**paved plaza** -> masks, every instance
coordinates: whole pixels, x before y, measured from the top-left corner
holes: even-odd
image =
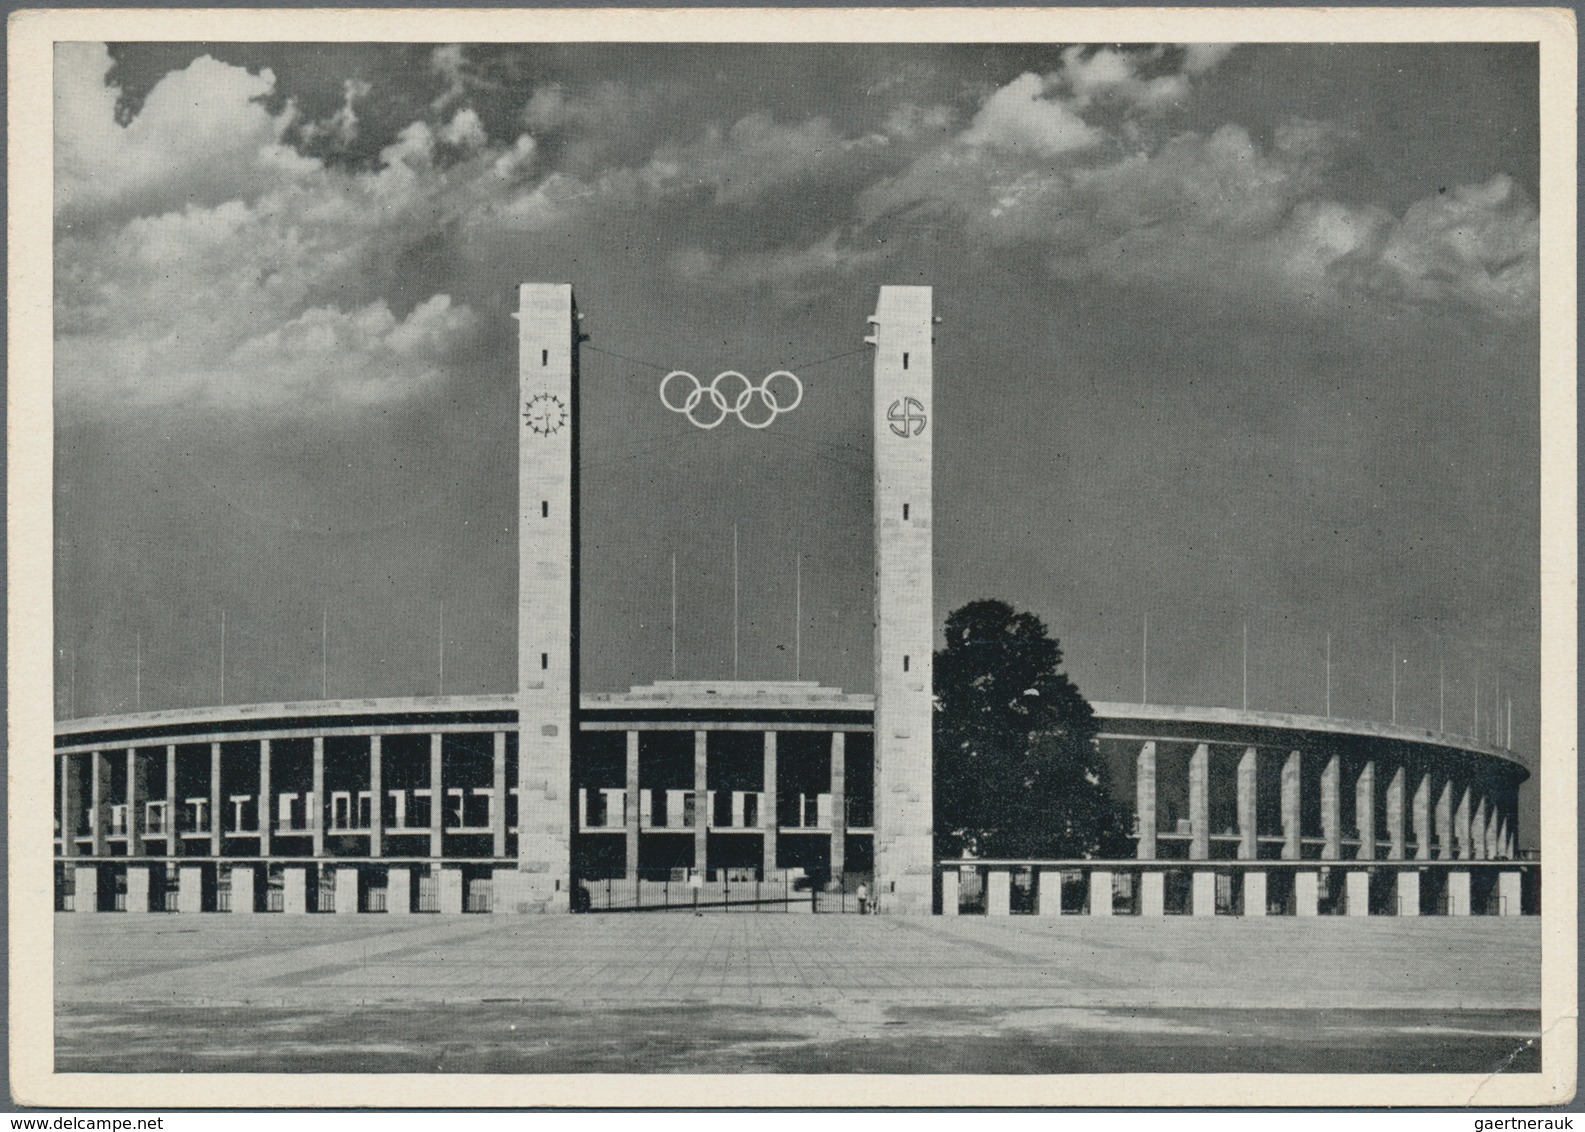
[[[553,917],[57,916],[56,929],[57,1064],[61,1070],[146,1071],[759,1072],[1534,1071],[1539,1055],[1539,919],[1138,920],[657,914]]]

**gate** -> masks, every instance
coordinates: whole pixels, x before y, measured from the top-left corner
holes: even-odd
[[[757,870],[717,870],[713,876],[693,883],[687,869],[645,872],[636,877],[576,878],[574,886],[574,911],[597,913],[646,912],[772,913],[813,912],[814,893],[806,879],[781,870],[762,877]]]

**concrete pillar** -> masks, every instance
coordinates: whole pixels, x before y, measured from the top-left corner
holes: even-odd
[[[1419,776],[1412,803],[1412,829],[1416,847],[1414,857],[1418,860],[1429,860],[1432,856],[1431,799],[1431,779],[1428,772]]]
[[[941,877],[941,915],[946,916],[959,916],[960,892],[960,878],[958,869],[949,867],[942,870]]]
[[[128,836],[127,851],[129,857],[140,857],[144,855],[143,837],[145,824],[144,816],[145,802],[147,798],[147,786],[144,768],[139,761],[136,748],[128,747],[126,751],[126,774],[127,832]],[[129,888],[129,907],[131,894]]]
[[[107,760],[103,752],[95,751],[91,753],[90,803],[92,844],[92,856],[103,857],[107,855],[106,840],[109,822],[108,818],[110,802],[109,771]]]
[[[1284,763],[1281,774],[1281,789],[1280,802],[1283,843],[1281,854],[1282,859],[1297,860],[1301,855],[1301,840],[1300,801],[1302,760],[1300,752],[1291,750]]]
[[[1395,888],[1397,915],[1401,917],[1416,917],[1420,915],[1420,904],[1421,898],[1420,875],[1417,871],[1402,869],[1395,873]]]
[[[1091,916],[1111,916],[1113,912],[1113,873],[1108,870],[1091,870],[1088,879],[1089,912]]]
[[[325,843],[324,834],[326,805],[325,786],[324,737],[316,735],[313,740],[312,755],[312,804],[306,807],[306,816],[312,835],[312,854],[317,860],[325,856]]]
[[[89,914],[98,912],[99,865],[76,865],[73,871],[74,881],[74,913]]]
[[[1207,744],[1199,744],[1190,758],[1188,767],[1191,838],[1189,855],[1191,859],[1204,860],[1209,857],[1209,791],[1210,783],[1209,748]]]
[[[284,868],[283,913],[294,915],[307,914],[309,910],[308,903],[307,867],[293,865]]]
[[[198,913],[203,911],[203,902],[205,883],[205,867],[198,865],[184,865],[179,870],[179,887],[177,903],[177,910],[179,914]]]
[[[1319,913],[1319,873],[1312,871],[1297,871],[1294,878],[1295,904],[1295,915],[1302,917],[1316,917]]]
[[[1522,915],[1522,877],[1519,871],[1504,871],[1498,875],[1499,914],[1505,917]]]
[[[223,805],[221,745],[218,741],[210,744],[209,808],[210,814],[210,853],[213,858],[219,858],[223,851]]]
[[[439,910],[444,915],[461,915],[464,907],[464,878],[460,869],[450,868],[439,868],[437,872],[439,888]]]
[[[1498,813],[1496,804],[1492,803],[1487,808],[1485,816],[1485,859],[1495,859],[1499,856],[1498,839]]]
[[[1366,761],[1361,768],[1355,782],[1355,827],[1358,833],[1359,847],[1356,855],[1357,859],[1373,860],[1376,856],[1375,801],[1375,783],[1376,769],[1374,761]]]
[[[624,816],[625,836],[625,876],[632,880],[638,879],[640,840],[640,734],[636,729],[625,732],[625,812]]]
[[[1476,800],[1473,809],[1471,832],[1471,859],[1484,860],[1487,854],[1486,838],[1487,805],[1486,800],[1483,796]]]
[[[1322,859],[1336,860],[1341,858],[1340,787],[1341,773],[1340,757],[1334,754],[1328,758],[1320,777],[1321,803],[1321,819],[1323,838]]]
[[[387,885],[386,910],[388,914],[406,915],[411,913],[413,898],[413,874],[411,869],[406,867],[390,867],[387,873]],[[503,871],[515,876],[516,872],[515,868],[496,870],[497,877]],[[495,905],[497,910],[505,910],[502,903],[498,900]]]
[[[1466,788],[1460,792],[1458,803],[1453,815],[1453,835],[1457,850],[1457,859],[1468,860],[1473,856],[1471,837],[1471,792]]]
[[[1436,803],[1435,817],[1436,860],[1450,859],[1454,856],[1453,833],[1452,782],[1445,782]]]
[[[1154,860],[1157,854],[1157,797],[1156,774],[1156,744],[1152,741],[1143,743],[1137,757],[1136,770],[1136,809],[1138,832],[1136,855],[1139,860]]]
[[[763,853],[764,869],[768,872],[777,869],[778,847],[778,823],[779,799],[776,786],[777,766],[777,736],[775,731],[765,731],[764,736],[763,759],[763,794],[761,824],[763,828]]]
[[[369,769],[368,774],[370,801],[369,828],[369,854],[371,858],[384,857],[384,822],[383,741],[381,735],[374,734],[369,737]],[[504,812],[505,785],[503,765],[495,783],[496,792],[491,801],[495,810]],[[505,856],[504,836],[497,839],[496,856]],[[498,746],[504,744],[504,736],[498,732],[496,736]],[[496,764],[501,765],[502,761],[498,756]]]
[[[64,857],[76,857],[79,853],[76,838],[80,825],[82,810],[82,761],[80,756],[68,753],[60,758],[62,800],[61,805],[62,853]]]
[[[1470,873],[1463,870],[1449,870],[1447,877],[1447,914],[1451,916],[1470,916],[1471,910]]]
[[[1369,916],[1369,874],[1362,870],[1349,870],[1345,877],[1346,912],[1349,917]]]
[[[1237,855],[1239,859],[1252,860],[1258,858],[1258,814],[1257,809],[1258,787],[1258,750],[1254,747],[1247,747],[1240,758],[1237,770],[1237,813],[1239,840]]]
[[[694,792],[695,796],[694,813],[695,817],[694,832],[694,867],[702,872],[708,868],[708,828],[710,815],[708,809],[708,733],[702,730],[694,731]]]
[[[1164,874],[1158,871],[1145,871],[1140,878],[1140,911],[1142,916],[1164,916]]]
[[[177,760],[176,745],[166,745],[165,772],[166,823],[166,856],[175,857],[180,854],[182,845],[179,833],[179,802],[177,794]]]
[[[1267,876],[1266,872],[1250,870],[1243,874],[1243,914],[1247,917],[1264,917],[1267,913]]]
[[[258,897],[260,872],[266,866],[258,865],[233,865],[231,872],[231,897],[230,910],[231,914],[251,915],[255,913]]]
[[[335,871],[334,911],[339,915],[356,915],[359,911],[359,871],[356,867],[338,866]]]
[[[1057,916],[1062,914],[1062,889],[1064,876],[1062,870],[1052,869],[1040,869],[1036,880],[1037,914],[1043,916]]]
[[[1501,814],[1498,818],[1497,833],[1497,857],[1507,859],[1510,855],[1508,849],[1508,821],[1505,814]]]
[[[441,733],[433,733],[430,737],[429,775],[430,811],[429,856],[437,861],[444,856],[444,824],[445,802],[442,759],[443,751],[443,737]]]
[[[845,804],[845,732],[833,731],[831,735],[830,758],[830,781],[832,814],[831,819],[830,859],[833,878],[841,878],[845,872],[846,809]]]
[[[150,895],[151,891],[151,868],[147,866],[129,865],[126,871],[127,886],[125,911],[130,914],[148,914],[151,909]]]
[[[986,882],[986,914],[990,916],[1006,916],[1010,914],[1010,886],[1011,872],[1006,869],[991,868],[987,871]]]
[[[1398,767],[1389,781],[1386,792],[1386,833],[1389,843],[1388,858],[1392,860],[1403,860],[1406,854],[1405,827],[1405,802],[1406,774],[1404,768]]]
[[[1200,869],[1192,874],[1192,895],[1191,914],[1196,917],[1216,915],[1215,889],[1216,875],[1208,869]]]
[[[272,766],[272,748],[270,739],[262,739],[259,745],[259,788],[257,800],[259,843],[260,856],[266,858],[272,854],[272,834],[275,808],[271,778]]]

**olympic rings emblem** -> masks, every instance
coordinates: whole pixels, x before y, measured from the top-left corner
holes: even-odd
[[[686,415],[689,421],[698,428],[708,430],[716,428],[729,416],[736,416],[741,423],[751,429],[766,429],[780,414],[794,411],[801,402],[804,391],[801,381],[790,371],[780,370],[769,374],[756,384],[737,371],[726,371],[717,375],[708,385],[703,384],[690,372],[677,370],[667,374],[659,385],[659,397],[669,411]],[[675,379],[686,379],[694,387],[679,403],[674,403],[668,396],[668,385]],[[782,404],[772,388],[772,382],[782,377],[791,382],[796,391],[789,404]],[[741,384],[741,388],[731,397],[721,389],[722,382],[729,379]],[[756,422],[757,412],[746,412],[757,398],[769,415]],[[706,400],[714,418],[701,419],[695,412]]]

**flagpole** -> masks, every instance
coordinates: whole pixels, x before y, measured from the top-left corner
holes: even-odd
[[[1392,644],[1392,657],[1391,704],[1391,722],[1396,724],[1397,720],[1397,658],[1395,640]]]
[[[737,680],[739,676],[739,569],[738,528],[735,522],[733,528],[733,679]]]
[[[328,613],[326,608],[322,606],[322,688],[321,699],[328,699]]]
[[[1445,733],[1445,659],[1439,657],[1439,732]]]
[[[795,681],[801,679],[801,551],[795,558]]]
[[[1141,704],[1148,703],[1148,612],[1144,614],[1142,637],[1142,685]]]
[[[137,711],[141,711],[141,635],[139,632],[136,636],[135,651],[135,703]]]
[[[1331,635],[1329,631],[1326,635],[1325,662],[1325,714],[1329,719],[1331,715],[1331,679],[1332,675],[1331,662]]]
[[[1244,711],[1248,712],[1248,643],[1247,620],[1242,625],[1242,706]]]
[[[223,706],[226,700],[225,689],[226,632],[226,611],[222,610],[221,628],[220,669],[220,702]]]
[[[677,587],[676,555],[674,552],[671,557],[671,678],[675,681],[677,673],[676,663],[677,649],[676,625],[677,613]]]
[[[442,600],[439,607],[438,648],[438,673],[439,695],[444,696],[444,665],[445,653],[444,630],[444,604]]]

